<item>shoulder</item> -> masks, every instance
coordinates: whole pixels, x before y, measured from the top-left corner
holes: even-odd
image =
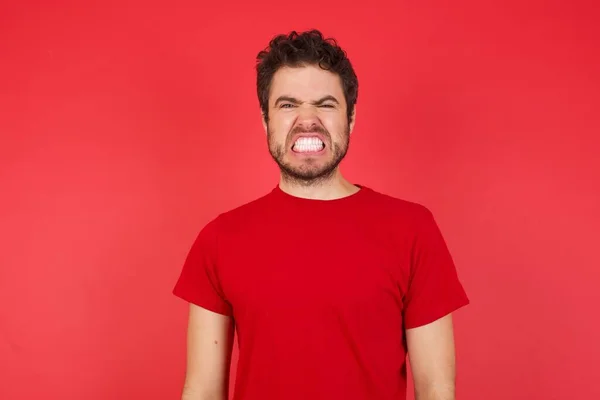
[[[265,217],[265,212],[269,210],[269,206],[271,203],[271,194],[270,192],[240,204],[232,208],[222,211],[214,216],[209,221],[204,228],[210,230],[215,233],[232,233],[241,228],[258,224]]]
[[[429,223],[434,219],[433,214],[429,207],[421,203],[402,197],[392,195],[386,192],[369,187],[365,187],[368,194],[368,206],[377,214],[383,218],[390,219],[397,223],[404,225],[409,225],[414,228],[420,225]]]

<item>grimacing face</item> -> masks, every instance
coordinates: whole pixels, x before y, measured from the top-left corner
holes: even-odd
[[[312,185],[326,180],[332,176],[347,152],[349,144],[349,136],[354,124],[354,119],[348,124],[347,108],[340,77],[317,66],[308,65],[300,67],[283,67],[274,74],[269,99],[269,118],[268,123],[263,122],[267,135],[270,154],[279,166],[284,179],[303,185]]]

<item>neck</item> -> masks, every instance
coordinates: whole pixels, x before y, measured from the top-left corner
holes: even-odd
[[[281,190],[293,196],[309,199],[324,200],[330,200],[342,198],[353,194],[361,189],[347,180],[343,176],[339,170],[326,180],[317,180],[312,184],[300,183],[286,179],[281,175],[279,185]]]

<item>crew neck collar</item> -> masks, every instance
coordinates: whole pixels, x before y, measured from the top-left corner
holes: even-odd
[[[314,199],[295,196],[282,190],[278,183],[272,190],[272,194],[278,198],[284,201],[300,205],[317,206],[324,206],[324,207],[350,203],[357,201],[365,196],[369,190],[369,188],[361,184],[353,184],[359,188],[359,190],[349,195],[340,198],[324,200],[325,199]]]

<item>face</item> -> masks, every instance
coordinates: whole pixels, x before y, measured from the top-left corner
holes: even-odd
[[[307,185],[315,184],[331,178],[347,152],[349,143],[349,135],[353,127],[354,117],[351,124],[348,123],[347,109],[342,86],[339,76],[316,66],[305,66],[295,68],[285,67],[278,70],[272,79],[269,101],[269,123],[263,122],[267,132],[269,151],[281,170],[283,178],[298,184]]]

